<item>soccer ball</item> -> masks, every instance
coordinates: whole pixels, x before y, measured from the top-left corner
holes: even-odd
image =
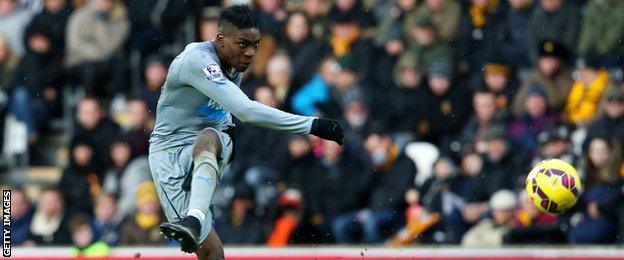
[[[526,182],[526,190],[529,198],[536,208],[545,213],[561,213],[566,211],[572,207],[576,202],[581,192],[581,181],[575,168],[566,162],[558,159],[550,159],[539,162],[531,171],[528,175]]]

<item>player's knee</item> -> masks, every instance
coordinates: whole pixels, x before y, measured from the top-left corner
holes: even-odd
[[[201,152],[206,151],[213,153],[218,156],[221,149],[220,139],[215,131],[210,129],[205,129],[200,132],[197,137],[193,151],[193,156],[198,156]]]

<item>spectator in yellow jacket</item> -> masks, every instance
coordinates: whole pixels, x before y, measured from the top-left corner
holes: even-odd
[[[611,83],[610,76],[608,72],[601,65],[597,57],[589,56],[587,58],[581,59],[578,65],[580,74],[579,79],[573,84],[567,99],[565,111],[568,121],[575,124],[584,126],[590,123],[594,118],[598,111],[602,95]]]

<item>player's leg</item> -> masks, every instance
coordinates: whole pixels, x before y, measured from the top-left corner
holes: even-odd
[[[210,230],[212,223],[207,221],[213,219],[209,210],[211,201],[219,179],[219,167],[218,160],[221,150],[221,142],[217,133],[214,129],[205,129],[199,133],[195,142],[193,149],[193,168],[190,195],[187,214],[179,221],[172,223],[165,223],[160,226],[164,235],[171,239],[180,241],[183,251],[191,253],[197,251],[202,238],[200,234],[207,234],[207,230]]]
[[[224,259],[224,253],[223,249],[222,244],[216,232],[213,227],[208,235],[208,236],[201,245],[196,253],[199,260],[219,260]]]

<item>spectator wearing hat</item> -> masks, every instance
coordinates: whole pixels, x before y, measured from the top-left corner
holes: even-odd
[[[532,72],[522,83],[521,87],[515,95],[512,108],[514,116],[521,116],[525,111],[524,100],[528,91],[537,86],[546,94],[546,100],[549,109],[556,112],[562,111],[565,105],[566,99],[574,82],[571,74],[565,65],[569,57],[566,48],[562,45],[553,41],[544,41],[539,46],[539,58],[537,62],[537,69]]]
[[[588,127],[586,140],[588,141],[597,136],[614,135],[619,141],[622,147],[624,147],[624,89],[621,87],[610,87],[605,94],[605,101],[601,105],[604,113],[599,117]],[[587,147],[587,142],[582,146]]]
[[[94,92],[100,95],[112,95],[122,90],[127,82],[127,65],[121,51],[130,31],[130,21],[127,15],[127,10],[123,3],[112,0],[96,0],[87,2],[85,7],[77,10],[70,16],[67,27],[65,64],[70,71],[70,76],[75,80],[74,84],[81,86],[89,92]]]
[[[518,89],[517,82],[513,76],[512,72],[512,67],[500,58],[492,58],[487,61],[483,67],[483,73],[480,73],[479,76],[474,78],[471,83],[472,91],[486,91],[491,92],[495,95],[496,101],[496,106],[498,110],[497,115],[502,119],[508,120],[511,115],[511,106],[514,96]]]
[[[492,215],[491,219],[487,218],[482,220],[465,234],[462,240],[462,246],[467,247],[499,247],[503,245],[503,236],[513,227],[514,221],[514,212],[517,206],[516,194],[509,190],[500,190],[493,194],[489,202],[489,207]]]
[[[0,34],[4,35],[9,46],[16,54],[21,56],[25,51],[23,40],[23,35],[28,24],[31,20],[34,14],[29,10],[25,8],[19,8],[18,0],[0,0]]]
[[[583,18],[582,27],[580,33],[580,37],[578,45],[578,55],[586,55],[592,53],[602,56],[606,66],[610,67],[618,65],[617,61],[619,56],[619,64],[621,65],[621,58],[624,53],[624,47],[621,42],[621,39],[624,39],[624,16],[620,15],[624,12],[624,1],[607,0],[605,1],[591,1],[587,4],[586,13]]]
[[[72,10],[67,0],[45,0],[44,3],[43,10],[34,16],[26,29],[25,35],[31,34],[32,30],[36,30],[39,28],[44,28],[49,34],[53,53],[55,58],[58,61],[63,58],[65,47],[65,35],[67,22]]]
[[[426,16],[430,16],[432,22],[437,32],[438,37],[442,41],[452,41],[457,35],[459,29],[462,16],[460,4],[456,1],[448,0],[426,0],[417,10],[413,15],[416,17]]]
[[[226,214],[222,214],[220,219],[216,221],[220,239],[223,243],[230,244],[258,244],[264,242],[266,238],[266,231],[263,226],[261,221],[254,215],[255,191],[250,187],[244,184],[239,184],[234,187],[234,194],[231,200]]]
[[[12,103],[10,107],[10,112],[20,121],[26,124],[31,143],[40,135],[41,130],[45,131],[48,127],[49,120],[60,114],[61,104],[59,90],[62,84],[62,76],[61,63],[54,55],[52,42],[48,31],[44,27],[36,29],[32,29],[26,37],[26,52],[19,64],[14,78],[12,94]]]
[[[437,30],[430,16],[416,16],[407,20],[404,29],[406,33],[408,41],[408,51],[416,55],[418,64],[424,68],[428,68],[434,60],[446,60],[453,64],[455,57],[454,51],[449,45],[449,44],[439,39],[438,36]]]
[[[293,91],[305,83],[309,81],[321,62],[321,58],[328,52],[327,46],[313,37],[311,33],[310,22],[303,12],[293,12],[287,19],[285,27],[285,38],[282,46],[292,61],[293,76],[292,81]]]
[[[574,217],[571,220],[570,239],[573,244],[607,244],[615,242],[617,233],[617,229],[613,228],[618,224],[613,218],[606,214],[601,206],[605,204],[605,199],[615,190],[611,187],[602,185],[591,188],[584,197],[584,201],[586,205],[585,211],[576,213]]]
[[[331,17],[346,16],[351,17],[364,31],[362,32],[368,35],[370,32],[364,32],[372,28],[376,24],[375,17],[371,13],[365,6],[364,1],[342,0],[336,0],[335,3],[328,12],[327,16]]]
[[[415,138],[417,133],[417,124],[424,119],[424,111],[423,107],[426,96],[426,91],[424,86],[425,76],[424,68],[418,65],[415,55],[411,53],[407,52],[400,57],[394,69],[394,81],[395,87],[390,90],[388,97],[389,104],[392,108],[389,118],[388,124],[394,133],[401,133]]]
[[[610,87],[611,81],[608,71],[602,67],[597,56],[589,56],[579,62],[579,67],[580,77],[572,86],[568,95],[565,110],[565,115],[568,122],[581,126],[587,126],[594,118],[598,111],[602,96],[606,89]]]
[[[102,191],[103,175],[99,168],[94,167],[93,148],[92,146],[82,141],[77,141],[74,145],[71,151],[70,161],[68,167],[64,170],[61,178],[59,182],[59,187],[67,202],[67,209],[70,214],[80,213],[91,216],[93,212],[93,201],[99,194]]]
[[[551,110],[547,104],[547,95],[542,88],[535,86],[524,93],[524,108],[526,112],[520,116],[515,117],[510,126],[510,136],[513,141],[518,147],[531,154],[535,154],[537,151],[537,135],[544,130],[553,128],[561,122],[559,114]]]
[[[401,52],[405,47],[402,40],[404,39],[403,28],[404,24],[409,16],[413,15],[418,5],[418,0],[408,0],[406,1],[393,1],[393,5],[377,26],[374,40],[376,45],[384,48],[386,53],[395,56]]]
[[[574,152],[570,138],[571,133],[568,127],[562,125],[551,129],[546,129],[537,135],[537,139],[539,146],[539,152],[533,159],[531,165],[534,166],[539,162],[546,159],[553,159],[553,158],[562,160],[574,166],[578,166],[579,164],[578,158]]]
[[[515,189],[519,187],[524,187],[525,182],[524,177],[528,169],[528,158],[524,152],[518,150],[514,144],[510,142],[507,134],[503,126],[490,128],[490,130],[486,135],[486,149],[483,160],[483,166],[476,181],[472,183],[466,200],[472,203],[478,204],[486,201],[497,191],[503,189]]]
[[[559,42],[568,50],[574,50],[578,39],[578,34],[581,20],[580,19],[581,16],[576,6],[568,3],[564,0],[539,0],[541,4],[534,10],[529,24],[527,42],[527,46],[536,46],[546,40],[553,40]],[[530,54],[533,61],[537,61],[538,54],[534,49]]]
[[[456,85],[454,81],[454,72],[452,63],[442,60],[434,62],[428,67],[425,92],[425,100],[423,101],[424,119],[417,126],[417,133],[425,140],[441,145],[442,149],[448,149],[450,142],[455,139],[460,132],[468,117],[470,109],[470,96],[467,89]]]
[[[532,50],[526,46],[532,46],[527,44],[528,26],[532,15],[536,1],[534,0],[510,0],[509,5],[510,7],[507,12],[506,17],[503,23],[504,28],[503,33],[505,40],[501,43],[500,50],[505,61],[509,63],[513,67],[517,69],[523,69],[531,67],[532,63],[529,54]]]
[[[333,19],[331,23],[331,33],[329,41],[333,56],[338,59],[346,56],[350,56],[354,64],[357,64],[357,80],[364,81],[371,79],[369,73],[371,73],[372,58],[371,49],[373,49],[370,41],[363,37],[363,29],[359,23],[358,24],[356,15],[351,13],[343,13],[339,12],[336,16],[329,16]]]
[[[137,189],[136,196],[136,201],[137,209],[135,213],[124,220],[120,227],[119,240],[119,245],[130,246],[130,245],[153,246],[166,244],[166,243],[158,228],[158,224],[163,222],[163,215],[161,212],[161,207],[158,200],[156,189],[152,181],[147,181],[140,184]]]
[[[462,70],[467,67],[467,71],[461,72],[469,72],[471,76],[478,74],[487,60],[488,55],[496,52],[502,39],[504,13],[500,1],[471,1],[469,7],[464,10],[460,31],[458,33],[458,37],[457,45],[459,58],[462,64]]]
[[[128,10],[128,17],[131,22],[131,28],[128,42],[130,49],[135,49],[144,54],[149,54],[159,51],[162,45],[173,40],[174,33],[178,26],[184,22],[187,16],[186,15],[190,10],[188,1],[164,1],[142,0],[134,0],[131,2],[126,2],[126,7]]]
[[[412,186],[415,178],[416,168],[414,164],[397,145],[387,133],[380,129],[373,128],[368,134],[363,145],[375,170],[366,177],[366,185],[369,195],[364,207],[343,214],[337,217],[332,226],[337,243],[353,243],[357,242],[372,243],[381,243],[397,230],[401,216],[395,213],[406,207],[402,196]],[[358,237],[354,234],[358,230],[362,232],[362,237]]]

